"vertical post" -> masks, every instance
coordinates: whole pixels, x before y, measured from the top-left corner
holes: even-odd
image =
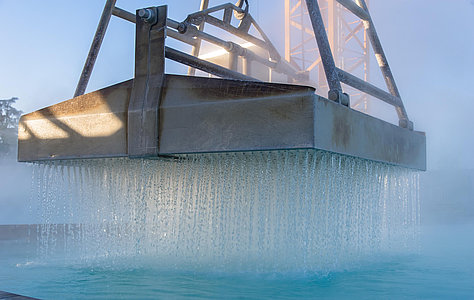
[[[200,52],[201,44],[201,39],[198,38],[197,37],[195,46],[193,46],[192,51],[192,55],[196,57],[198,57]],[[200,11],[207,9],[209,5],[209,0],[201,0],[200,9]],[[188,75],[193,76],[195,75],[196,69],[191,67],[189,67],[188,70]],[[205,23],[204,21],[199,24],[198,29],[199,31],[203,31],[204,29]]]
[[[364,58],[364,81],[368,82],[370,81],[370,77],[369,73],[370,69],[370,47],[369,43],[367,30],[364,28]],[[369,103],[370,99],[368,94],[364,94],[363,96],[364,110],[366,113],[370,113],[369,108]]]
[[[345,102],[340,82],[328,39],[323,21],[317,0],[306,0],[306,3],[309,15],[318,46],[329,88],[328,99],[339,102]]]
[[[290,0],[285,0],[285,5],[284,14],[285,14],[284,18],[285,22],[285,60],[289,63],[290,63],[291,57],[290,52],[291,54],[291,48],[290,50],[291,45],[290,36],[290,25],[291,27],[290,20],[290,13],[291,15],[290,6]]]
[[[229,54],[229,64],[228,68],[233,71],[237,71],[238,69],[238,62],[239,56],[236,52],[230,51]]]
[[[138,10],[136,16],[136,39],[135,62],[135,76],[129,105],[128,116],[128,153],[129,157],[136,157],[157,156],[159,152],[159,108],[162,89],[164,78],[166,24],[167,16],[167,6],[162,6],[158,7],[152,7]]]
[[[338,54],[338,33],[337,26],[338,28],[338,23],[337,6],[336,8],[337,2],[334,0],[327,0],[327,5],[328,9],[327,14],[328,14],[327,23],[328,41],[332,51],[335,63],[339,60]]]
[[[252,60],[247,57],[244,56],[242,60],[242,72],[243,74],[248,76],[252,76],[251,66]]]
[[[115,6],[116,0],[107,0],[103,11],[91,46],[84,66],[78,83],[74,95],[76,97],[84,94],[88,84],[92,71],[100,49],[103,40],[112,14],[113,9]]]
[[[305,41],[305,33],[304,28],[305,20],[304,9],[302,9],[301,12],[299,21],[302,27],[300,31],[301,44],[302,43]],[[306,70],[306,55],[305,51],[302,51],[301,54],[301,58],[302,70]],[[302,7],[303,7],[303,3],[301,2],[304,0],[301,0],[300,5]],[[303,47],[303,44],[302,45]]]
[[[367,32],[372,45],[372,47],[375,53],[376,59],[381,70],[388,89],[392,95],[401,99],[399,91],[397,87],[392,73],[384,52],[381,43],[379,39],[372,20],[369,13],[367,20],[363,20],[364,26]],[[413,125],[408,119],[407,113],[402,102],[401,106],[395,108],[397,112],[399,119],[399,124],[401,127],[413,129]],[[364,0],[356,0],[357,4],[363,9],[368,12],[367,6]]]

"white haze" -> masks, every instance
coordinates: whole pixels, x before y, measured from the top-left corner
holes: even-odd
[[[442,212],[454,216],[446,219],[459,219],[457,210],[461,204],[466,212],[473,211],[474,159],[472,152],[474,141],[474,117],[474,95],[471,89],[474,69],[474,30],[474,6],[472,1],[466,0],[443,1],[439,0],[370,0],[372,16],[400,90],[410,118],[415,122],[415,129],[427,132],[428,162],[429,171],[421,177],[421,200],[432,214],[440,214],[439,204],[449,202]],[[18,107],[27,112],[71,98],[101,12],[104,1],[91,0],[78,2],[54,0],[41,2],[30,0],[0,0],[0,68],[0,99],[19,97]],[[134,29],[132,25],[119,19],[113,19],[111,23],[90,82],[89,91],[131,78],[133,74],[134,40]],[[18,168],[1,164],[0,224],[34,222],[28,215],[27,201],[30,182],[29,172],[23,165]],[[277,46],[283,48],[283,1],[259,0],[250,0],[252,13]],[[160,4],[169,4],[169,16],[177,20],[183,20],[187,14],[198,9],[199,0],[169,1],[129,1],[119,0],[117,5],[133,12],[135,8]],[[383,81],[374,75],[378,72],[374,59],[372,65],[373,82],[382,87]],[[467,182],[460,185],[454,180],[460,176]],[[227,2],[210,0],[211,5]],[[434,188],[441,189],[436,195],[431,192]],[[455,191],[457,196],[452,195],[451,191]]]

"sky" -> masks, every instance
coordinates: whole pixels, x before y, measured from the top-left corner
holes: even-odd
[[[370,0],[371,14],[409,115],[415,125],[415,129],[427,132],[428,168],[432,170],[447,169],[474,169],[474,155],[472,155],[474,143],[474,95],[472,88],[474,81],[474,0]],[[18,107],[25,112],[30,112],[72,97],[105,1],[91,0],[74,1],[54,0],[0,0],[0,99],[19,97]],[[113,17],[89,84],[88,92],[132,78],[134,55],[134,28],[132,24]],[[250,0],[252,14],[283,53],[283,0]],[[169,4],[169,16],[176,20],[183,20],[187,15],[199,9],[199,0],[162,1],[142,0],[118,0],[117,6],[133,12],[136,8],[165,4]],[[210,0],[211,6],[229,1]],[[372,73],[379,72],[372,62]]]

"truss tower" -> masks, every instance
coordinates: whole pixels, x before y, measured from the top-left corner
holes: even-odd
[[[318,0],[326,27],[330,46],[333,53],[336,66],[369,82],[370,50],[368,36],[364,28],[362,20],[351,13],[334,0]],[[308,73],[310,80],[309,84],[317,88],[320,94],[327,94],[328,89],[313,30],[304,0],[285,0],[285,59],[301,72]],[[370,99],[368,95],[345,85],[343,90],[351,96],[351,107],[364,112],[369,112],[370,106]]]

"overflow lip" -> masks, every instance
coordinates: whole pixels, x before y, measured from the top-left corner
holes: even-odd
[[[426,170],[426,138],[424,133],[408,130],[349,108],[314,94],[314,89],[304,86],[197,77],[190,77],[178,75],[165,75],[159,110],[160,120],[155,129],[159,135],[159,154],[147,158],[197,153],[314,149],[327,151],[420,170]],[[127,150],[128,137],[127,128],[128,107],[132,86],[130,80],[122,83],[69,100],[23,116],[20,121],[18,159],[22,162],[115,157],[129,157]]]

